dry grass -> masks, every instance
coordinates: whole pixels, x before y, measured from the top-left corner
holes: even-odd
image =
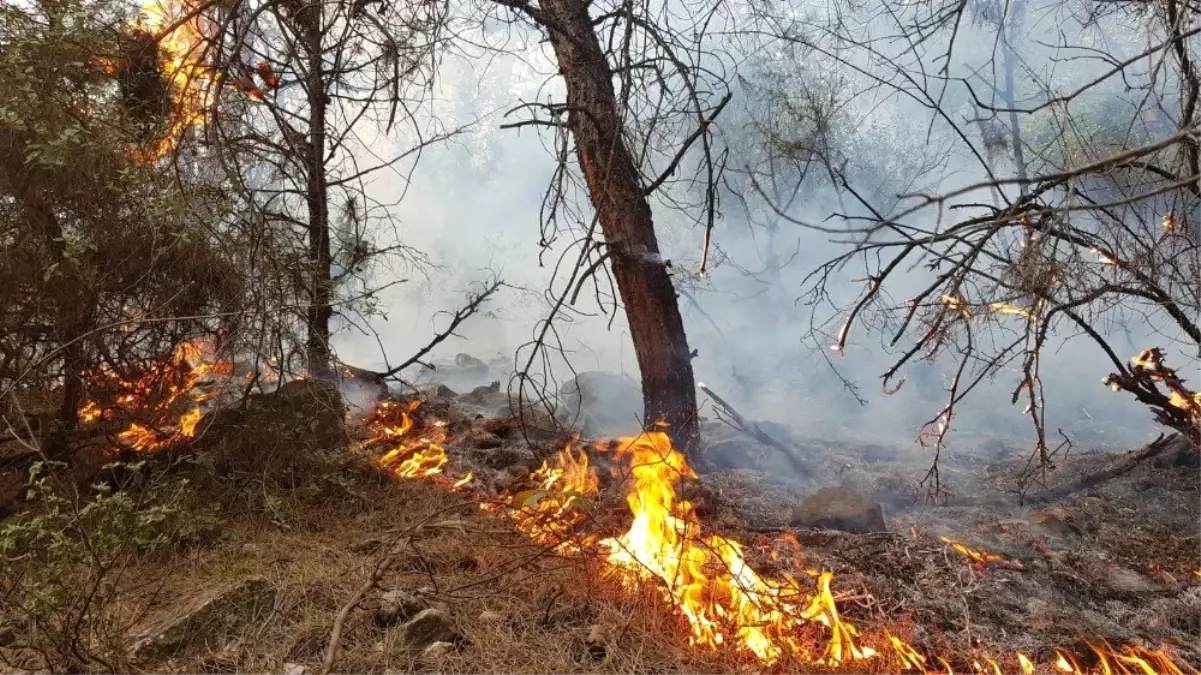
[[[230,522],[227,542],[168,563],[149,564],[128,576],[138,581],[125,596],[131,605],[166,605],[185,589],[216,586],[252,576],[266,576],[279,590],[275,611],[263,625],[249,627],[238,639],[212,645],[203,653],[166,662],[138,664],[148,672],[282,672],[287,664],[303,664],[313,673],[319,668],[336,613],[368,577],[381,552],[355,552],[363,542],[403,530],[438,512],[438,519],[460,523],[462,527],[427,527],[418,532],[384,575],[379,586],[350,614],[335,672],[407,672],[437,670],[443,672],[741,672],[756,669],[756,663],[736,655],[693,650],[681,638],[681,626],[651,587],[629,594],[609,580],[590,561],[553,556],[515,532],[503,518],[482,514],[476,506],[433,485],[418,482],[380,485],[360,513],[308,513],[303,530],[281,530],[254,518]],[[433,664],[415,660],[395,644],[395,631],[377,627],[372,620],[374,604],[382,589],[425,590],[432,602],[444,604],[468,639],[464,647]],[[604,650],[589,646],[588,638],[598,626],[605,639]]]

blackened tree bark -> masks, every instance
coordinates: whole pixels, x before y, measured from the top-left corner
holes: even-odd
[[[330,368],[330,325],[333,284],[329,218],[326,156],[326,116],[328,101],[323,61],[324,57],[322,15],[319,3],[306,7],[297,18],[304,24],[305,46],[308,58],[307,97],[309,116],[309,134],[306,159],[306,199],[308,214],[308,261],[311,275],[309,283],[310,301],[306,316],[307,342],[307,367],[310,373],[322,373]]]
[[[650,205],[637,166],[624,138],[620,110],[613,88],[614,74],[601,45],[588,12],[589,3],[582,0],[542,0],[539,6],[499,1],[520,9],[547,31],[567,89],[568,127],[575,141],[577,157],[609,251],[612,273],[625,309],[641,374],[646,425],[664,420],[675,447],[696,460],[698,433],[696,392],[690,353],[675,290],[659,250]]]

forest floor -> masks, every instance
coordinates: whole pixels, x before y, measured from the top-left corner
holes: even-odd
[[[524,535],[505,508],[481,509],[530,487],[537,456],[514,427],[477,414],[495,402],[459,399],[426,403],[426,414],[446,421],[448,463],[439,480],[400,478],[375,468],[372,454],[359,443],[346,464],[322,468],[322,488],[313,489],[315,466],[300,467],[289,483],[245,482],[254,469],[240,466],[238,489],[201,495],[213,535],[181,548],[138,555],[115,576],[112,615],[126,637],[117,669],[150,672],[241,672],[320,673],[328,660],[334,672],[887,672],[902,670],[885,637],[897,635],[926,656],[929,671],[974,672],[987,657],[997,658],[1002,672],[1016,672],[1018,651],[1050,673],[1061,649],[1089,673],[1103,669],[1088,643],[1170,648],[1182,669],[1201,667],[1201,477],[1190,455],[1174,446],[1136,464],[1116,478],[1038,505],[1024,505],[1008,490],[1027,462],[1019,450],[943,458],[942,480],[957,490],[945,506],[917,498],[914,484],[928,458],[920,449],[788,439],[811,459],[814,478],[797,477],[784,470],[775,452],[716,424],[705,425],[710,447],[740,448],[737,468],[706,472],[689,495],[706,530],[742,543],[744,558],[765,578],[804,569],[829,570],[842,619],[858,627],[860,644],[874,647],[883,657],[834,666],[792,651],[770,664],[741,649],[690,644],[688,625],[654,583],[624,584],[598,554],[556,552]],[[827,486],[843,486],[883,505],[888,531],[862,534],[791,525],[793,511],[806,495]],[[588,503],[588,525],[607,537],[629,526],[622,481],[602,480],[600,494]],[[1051,488],[1130,461],[1134,453],[1079,453],[1061,459],[1043,484]],[[259,441],[238,443],[238,452],[263,452],[261,438],[276,438],[284,451],[301,452],[294,439],[322,436],[305,418],[271,413],[297,430],[258,429]],[[43,670],[20,625],[0,656],[0,673]],[[801,558],[784,560],[775,554],[782,535],[800,545]],[[227,438],[244,438],[254,421],[242,418]],[[535,441],[533,450],[552,448],[564,441],[547,435]],[[474,482],[453,490],[449,480],[472,471]],[[817,625],[811,640],[818,654],[828,638]]]

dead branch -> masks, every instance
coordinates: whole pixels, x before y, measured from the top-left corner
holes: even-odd
[[[804,462],[796,450],[780,442],[764,432],[757,423],[751,422],[743,416],[726,401],[714,392],[704,383],[698,385],[700,389],[714,401],[717,406],[728,415],[733,427],[762,443],[775,449],[783,455],[798,474],[806,476],[812,475],[812,471]]]
[[[380,374],[384,378],[395,376],[406,368],[418,363],[425,365],[421,360],[435,347],[454,334],[455,330],[468,318],[474,314],[491,295],[504,285],[503,280],[495,280],[483,291],[469,295],[468,303],[453,314],[450,325],[443,331],[437,334],[421,349],[417,353],[401,364]]]
[[[473,505],[472,502],[460,502],[446,508],[433,512],[410,527],[396,533],[384,549],[385,552],[376,563],[369,578],[340,610],[333,623],[328,644],[322,664],[321,675],[327,675],[331,672],[337,656],[346,620],[353,608],[359,604],[368,592],[375,588],[400,551],[401,544],[406,541],[429,524],[431,520],[441,515]]]

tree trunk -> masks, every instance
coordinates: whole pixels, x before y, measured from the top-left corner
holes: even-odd
[[[1017,57],[1005,25],[1007,17],[1003,15],[1000,26],[1000,39],[1003,51],[1003,65],[1005,84],[1004,99],[1008,110],[1012,149],[1017,177],[1021,182],[1019,186],[1020,195],[1025,197],[1028,191],[1026,166],[1024,156],[1020,122],[1018,115],[1016,99],[1015,64]]]
[[[584,0],[542,0],[539,12],[545,22],[567,89],[568,123],[576,144],[577,156],[609,250],[612,270],[627,317],[641,373],[646,425],[665,420],[674,445],[694,460],[698,439],[697,406],[691,356],[675,291],[664,260],[660,256],[650,208],[635,163],[625,143],[622,124],[613,87],[613,73],[598,40]]]
[[[330,320],[332,315],[331,254],[328,209],[328,191],[325,167],[325,135],[327,104],[323,63],[323,31],[320,5],[309,5],[304,13],[305,43],[308,59],[307,94],[309,110],[309,133],[306,162],[307,172],[306,198],[308,211],[308,262],[310,269],[310,303],[306,315],[307,344],[306,353],[307,367],[310,373],[322,373],[330,368]]]

